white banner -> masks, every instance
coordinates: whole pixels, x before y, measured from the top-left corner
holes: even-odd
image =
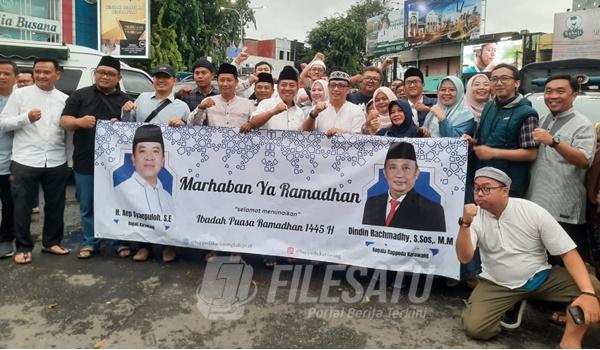
[[[61,34],[61,28],[60,21],[43,18],[21,15],[0,11],[0,27],[5,27],[13,29],[26,30],[54,34]]]
[[[458,139],[396,139],[358,135],[338,135],[329,139],[320,133],[262,130],[245,135],[232,128],[192,127],[175,128],[160,126],[157,139],[147,135],[148,126],[136,136],[136,153],[132,156],[132,146],[139,123],[112,123],[100,121],[97,125],[95,167],[95,232],[97,237],[206,249],[281,256],[400,271],[434,274],[458,278],[459,267],[454,248],[458,217],[462,215],[467,159],[467,143]],[[401,165],[393,176],[391,165],[384,171],[385,160],[391,145],[395,153],[410,154],[410,148],[415,150],[418,168]],[[389,216],[388,189],[405,194],[395,213]],[[164,159],[160,141],[164,142]]]

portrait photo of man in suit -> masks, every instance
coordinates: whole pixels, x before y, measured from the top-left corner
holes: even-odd
[[[420,171],[417,163],[415,150],[412,144],[404,142],[395,142],[389,146],[384,165],[384,174],[388,187],[388,192],[380,195],[369,197],[366,201],[362,223],[366,225],[383,226],[425,231],[446,231],[444,210],[441,205],[428,199],[416,192],[414,186]]]

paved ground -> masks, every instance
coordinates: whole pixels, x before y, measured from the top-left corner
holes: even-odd
[[[539,304],[528,308],[522,327],[488,342],[477,342],[466,337],[461,329],[460,316],[468,290],[461,287],[449,289],[440,281],[435,282],[431,297],[424,304],[410,304],[405,291],[399,301],[380,303],[377,298],[365,299],[353,304],[287,303],[290,287],[280,288],[274,302],[267,301],[272,273],[253,257],[244,257],[254,268],[252,290],[257,289],[257,296],[244,306],[244,314],[239,320],[209,320],[199,311],[197,294],[206,266],[198,252],[183,249],[177,262],[166,265],[155,260],[144,263],[135,263],[117,258],[110,251],[87,261],[76,260],[74,254],[64,257],[39,254],[39,241],[31,265],[17,266],[9,259],[0,262],[0,347],[62,348],[67,347],[217,347],[352,348],[369,347],[422,348],[555,348],[563,329],[546,321],[546,313]],[[66,245],[75,248],[80,240],[77,205],[70,185],[68,196]],[[313,273],[308,295],[319,295],[326,267],[320,265]],[[600,348],[600,328],[588,332],[585,347]],[[330,291],[333,296],[353,289],[345,283]],[[35,216],[34,231],[39,234],[43,214]],[[367,289],[368,280],[362,284]]]

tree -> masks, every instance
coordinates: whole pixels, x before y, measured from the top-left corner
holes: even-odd
[[[336,67],[345,71],[352,75],[360,72],[362,68],[368,63],[365,53],[366,35],[367,35],[366,24],[367,19],[382,13],[386,11],[387,5],[390,1],[384,0],[364,0],[359,3],[350,7],[345,14],[327,18],[317,22],[317,26],[309,32],[307,42],[312,48],[306,51],[304,58],[305,61],[310,61],[316,52],[324,52],[329,67]]]
[[[240,19],[235,11],[227,10],[221,10],[221,7],[233,8],[244,14],[243,23],[255,23],[254,12],[249,9],[249,0],[239,0],[232,3],[227,0],[212,0],[192,1],[170,0],[152,0],[150,17],[152,32],[150,47],[150,59],[143,64],[138,60],[126,60],[137,66],[143,65],[145,69],[150,71],[162,63],[169,63],[178,71],[190,68],[195,60],[201,57],[211,57],[214,64],[217,65],[225,61],[225,54],[227,46],[240,40],[241,27]]]

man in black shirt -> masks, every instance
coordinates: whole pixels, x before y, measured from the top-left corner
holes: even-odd
[[[378,68],[374,66],[364,68],[361,78],[359,91],[352,93],[347,96],[347,101],[352,103],[358,105],[366,112],[366,106],[373,97],[374,91],[381,86],[381,82],[383,77],[382,71]]]
[[[194,63],[192,69],[194,81],[196,82],[196,88],[192,89],[188,86],[184,86],[177,91],[176,97],[186,103],[191,111],[195,110],[204,98],[217,95],[219,93],[212,86],[212,80],[214,77],[215,69],[211,62],[203,58],[201,58]]]
[[[90,257],[99,250],[100,240],[94,237],[93,201],[94,188],[93,181],[94,166],[95,128],[97,120],[120,120],[121,108],[132,99],[118,88],[121,79],[119,59],[109,56],[103,56],[98,65],[95,72],[95,84],[75,91],[67,100],[60,122],[62,128],[74,132],[73,141],[74,145],[73,164],[77,193],[80,204],[80,213],[83,230],[83,242],[78,257],[84,259]],[[120,242],[114,242],[119,256],[126,257],[131,254],[130,248]]]

